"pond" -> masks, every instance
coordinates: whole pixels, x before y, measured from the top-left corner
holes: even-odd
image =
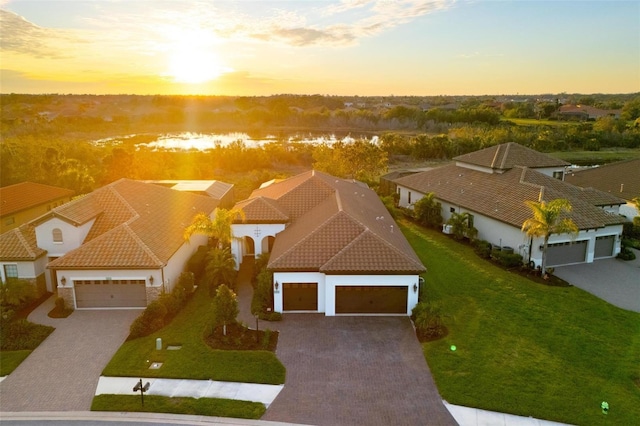
[[[325,144],[331,145],[339,141],[349,143],[361,138],[377,144],[379,140],[378,136],[371,136],[344,134],[346,135],[326,134],[296,133],[284,136],[267,135],[263,137],[253,137],[246,133],[239,132],[219,133],[206,133],[183,132],[177,133],[154,135],[130,135],[114,138],[101,139],[93,142],[98,144],[121,143],[128,140],[138,147],[145,147],[160,150],[198,150],[203,151],[220,147],[225,147],[240,140],[246,147],[253,148],[269,143],[279,142],[284,143]]]

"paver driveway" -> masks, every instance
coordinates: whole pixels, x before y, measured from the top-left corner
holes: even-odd
[[[55,326],[56,330],[12,373],[0,383],[0,411],[5,412],[28,411],[89,411],[100,374],[113,355],[126,338],[132,321],[142,311],[138,310],[110,310],[76,311],[66,319],[52,319],[47,317],[47,312],[53,307],[54,297],[50,297],[28,317],[33,322]]]
[[[408,318],[404,317],[326,317],[320,314],[285,314],[283,322],[266,325],[280,330],[277,354],[288,370],[284,388],[261,419],[268,420],[317,425],[453,425],[457,424],[443,404]]]

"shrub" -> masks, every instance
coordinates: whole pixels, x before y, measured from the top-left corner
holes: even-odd
[[[36,297],[34,286],[29,282],[25,280],[11,278],[0,284],[0,303],[5,306],[9,305],[15,307],[16,312],[31,301]]]
[[[416,333],[420,341],[434,340],[444,336],[448,332],[442,320],[441,306],[434,302],[420,302],[413,308],[411,318],[413,319],[416,329]]]
[[[264,318],[262,316],[261,319],[269,321],[281,321],[282,319],[282,314],[278,312],[270,312],[266,314],[265,313]]]
[[[178,282],[174,290],[175,292],[177,287],[178,288],[184,291],[188,295],[192,294],[194,290],[195,286],[195,276],[193,272],[187,271],[182,273],[179,277]]]
[[[35,324],[23,319],[6,324],[4,324],[0,330],[0,350],[12,351],[17,350],[35,350],[39,345],[54,329],[53,327]]]
[[[261,271],[265,270],[269,260],[269,253],[262,253],[257,257],[255,261],[253,273],[253,277],[252,281],[256,282],[258,275],[259,275]]]
[[[491,257],[495,259],[500,265],[506,268],[509,268],[521,266],[523,263],[523,259],[521,255],[516,253],[509,253],[504,251],[496,250],[491,250]]]
[[[636,256],[634,252],[627,247],[622,247],[621,251],[616,257],[619,259],[627,261],[636,259]]]
[[[475,253],[482,258],[488,259],[491,257],[492,247],[491,243],[485,240],[474,240],[473,243]]]
[[[273,274],[264,268],[258,275],[257,281],[252,300],[252,313],[256,313],[260,315],[269,312],[269,310],[273,308],[273,288],[272,286]]]
[[[167,308],[163,302],[159,299],[150,303],[140,316],[138,316],[130,326],[130,333],[127,340],[131,340],[140,337],[146,336],[160,329],[165,325],[168,312]]]
[[[209,248],[204,245],[198,247],[197,251],[190,258],[187,263],[187,270],[193,274],[196,282],[200,282],[204,274],[206,263],[206,256]]]

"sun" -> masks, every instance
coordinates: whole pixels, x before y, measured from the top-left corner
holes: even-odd
[[[167,74],[172,77],[174,81],[181,83],[194,84],[200,84],[216,79],[225,73],[232,71],[229,67],[225,66],[206,38],[202,38],[202,34],[192,33],[182,34],[175,43],[169,55],[169,61]]]

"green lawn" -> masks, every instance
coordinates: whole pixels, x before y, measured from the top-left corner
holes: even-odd
[[[501,121],[507,121],[512,122],[520,126],[550,126],[554,127],[563,126],[576,126],[580,123],[576,121],[569,121],[541,119],[540,120],[533,118],[506,118]]]
[[[8,375],[16,369],[20,363],[26,359],[28,355],[33,351],[31,350],[17,350],[13,351],[0,351],[0,377]]]
[[[640,149],[627,149],[619,148],[617,149],[605,149],[598,151],[568,151],[548,153],[552,156],[577,165],[592,165],[608,163],[631,159],[640,158]]]
[[[150,395],[144,396],[144,407],[142,405],[140,396],[124,395],[98,395],[93,399],[91,411],[146,412],[184,414],[253,419],[259,419],[266,410],[264,405],[256,402],[209,398],[201,398],[169,397]]]
[[[114,356],[102,373],[106,376],[144,377],[183,378],[273,384],[283,384],[285,379],[285,368],[272,351],[225,351],[212,349],[203,341],[203,335],[209,330],[211,302],[208,292],[199,289],[189,303],[173,320],[168,326],[149,336],[125,342]],[[158,337],[162,338],[164,345],[182,345],[181,350],[155,350],[155,342]],[[149,365],[153,362],[164,362],[160,369],[150,370]]]
[[[525,416],[583,425],[609,423],[616,424],[636,424],[640,418],[640,314],[616,308],[575,287],[553,287],[537,284],[498,268],[475,255],[472,249],[438,232],[424,229],[401,220],[406,236],[427,267],[426,290],[428,299],[441,301],[449,334],[441,340],[423,344],[423,350],[442,397],[450,403]],[[610,411],[606,418],[599,407],[603,400],[609,403]],[[455,352],[450,350],[451,345],[458,347]]]

